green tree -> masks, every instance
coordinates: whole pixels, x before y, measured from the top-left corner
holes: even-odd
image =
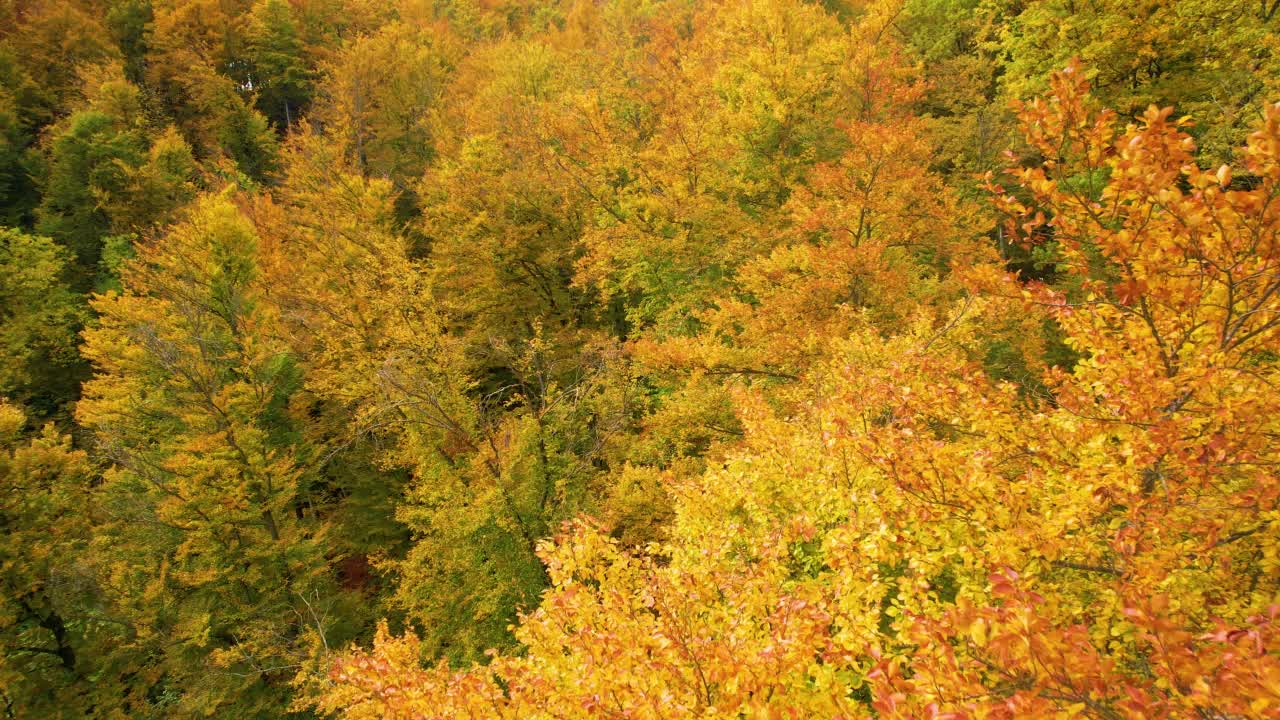
[[[249,17],[246,41],[248,82],[256,95],[256,108],[278,128],[288,128],[307,108],[311,99],[314,73],[308,62],[290,4],[284,0],[261,0],[254,8]]]
[[[122,193],[126,183],[124,167],[141,165],[146,142],[141,133],[122,124],[119,119],[102,112],[90,110],[78,113],[68,121],[66,129],[52,140],[46,172],[43,178],[43,196],[37,212],[39,219],[37,227],[40,232],[56,239],[73,253],[76,271],[75,287],[84,291],[90,284],[100,261],[102,240],[111,230],[110,218],[100,204],[99,197]]]
[[[29,222],[29,214],[38,201],[36,187],[25,162],[26,154],[34,139],[30,92],[32,84],[9,50],[0,45],[0,224],[16,226]]]
[[[123,58],[126,77],[135,84],[141,84],[144,79],[148,26],[152,21],[154,16],[151,0],[114,0],[108,9],[105,22]]]
[[[101,75],[87,80],[87,105],[58,126],[48,142],[42,162],[42,199],[37,211],[37,229],[70,249],[74,255],[73,286],[81,292],[89,288],[100,275],[103,243],[108,236],[144,233],[170,218],[170,214],[193,196],[198,170],[190,147],[172,131],[154,129],[148,121],[141,90],[123,78],[119,67],[104,68]]]
[[[81,300],[66,286],[71,254],[48,238],[30,236],[15,230],[0,228],[0,395],[17,398],[40,416],[49,417],[64,403],[75,398],[77,384],[84,374],[77,352],[77,335],[86,313]]]

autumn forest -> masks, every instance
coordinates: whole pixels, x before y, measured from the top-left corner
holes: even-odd
[[[1103,720],[1280,718],[1280,0],[0,0],[0,720],[226,718],[234,720],[666,719]]]

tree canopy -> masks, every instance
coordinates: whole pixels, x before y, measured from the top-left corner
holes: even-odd
[[[0,715],[6,718],[1009,718],[1280,718],[1280,120],[1278,4],[1207,0],[1146,3],[977,0],[390,0],[0,0],[0,576]]]

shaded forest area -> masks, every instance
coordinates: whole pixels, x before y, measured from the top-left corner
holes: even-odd
[[[1280,719],[1280,0],[0,0],[0,717],[9,718],[1092,718]]]

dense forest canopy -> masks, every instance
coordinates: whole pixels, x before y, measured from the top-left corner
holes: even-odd
[[[0,0],[0,718],[947,718],[1280,719],[1280,0]]]

